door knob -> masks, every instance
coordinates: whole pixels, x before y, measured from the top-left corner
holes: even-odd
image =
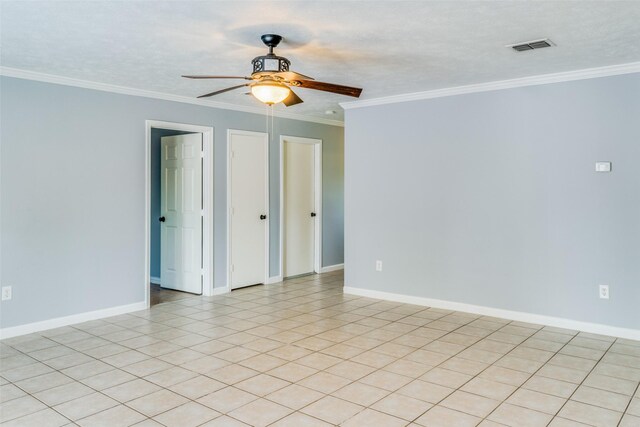
[[[315,212],[311,212],[310,216],[312,217],[316,217],[316,213]]]
[[[263,215],[265,214],[261,215],[260,214],[260,219],[263,220],[265,220],[267,217],[267,215]]]
[[[159,219],[160,222],[165,222],[166,219],[165,216],[161,216]]]

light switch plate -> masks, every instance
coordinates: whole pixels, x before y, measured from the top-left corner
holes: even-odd
[[[595,171],[598,172],[611,172],[612,168],[611,166],[611,162],[604,161],[600,161],[595,163]]]

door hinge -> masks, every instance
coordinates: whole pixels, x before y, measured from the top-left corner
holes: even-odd
[[[204,210],[201,210],[201,216],[204,217]]]
[[[234,272],[235,268],[233,263],[230,267],[230,271],[233,272]]]
[[[230,153],[230,158],[234,158],[235,157],[235,153],[236,152],[232,151]]]
[[[201,151],[201,158],[204,158],[205,156],[204,151]]]

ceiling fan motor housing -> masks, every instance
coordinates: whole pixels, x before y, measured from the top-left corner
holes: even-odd
[[[290,62],[287,58],[278,56],[273,53],[273,49],[281,42],[282,38],[280,35],[274,34],[263,34],[261,39],[265,45],[269,47],[269,51],[267,55],[257,57],[252,60],[253,70],[252,77],[260,77],[267,76],[274,73],[289,71],[290,67]]]
[[[269,54],[257,57],[252,60],[253,70],[252,77],[256,76],[267,75],[274,73],[289,71],[290,67],[290,62],[287,58],[275,55],[276,54]]]

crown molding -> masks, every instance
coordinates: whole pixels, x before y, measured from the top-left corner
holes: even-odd
[[[165,93],[145,90],[122,86],[90,81],[43,73],[8,67],[4,67],[0,66],[0,75],[8,77],[23,79],[76,87],[107,92],[163,100],[177,102],[227,110],[264,115],[264,108],[258,107],[244,106]],[[274,116],[282,118],[316,123],[328,125],[344,127],[344,122],[337,120],[327,119],[280,111],[274,110]]]
[[[640,72],[640,62],[634,62],[609,66],[533,76],[461,86],[403,94],[399,95],[354,101],[340,103],[340,106],[346,110],[365,107],[444,97],[466,94],[498,90],[579,80],[627,74]]]

